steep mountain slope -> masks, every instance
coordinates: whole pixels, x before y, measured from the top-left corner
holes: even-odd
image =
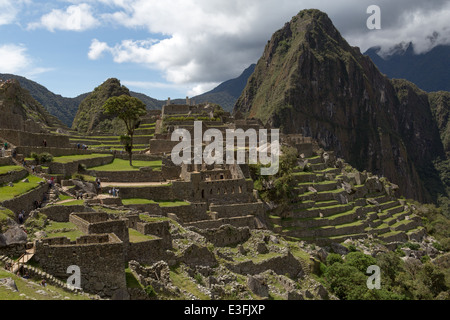
[[[72,125],[72,128],[82,133],[93,132],[97,130],[105,132],[113,128],[112,121],[114,117],[105,115],[102,108],[105,102],[111,97],[124,95],[130,95],[130,91],[126,87],[121,85],[119,79],[112,78],[107,80],[86,97],[81,103]]]
[[[414,45],[410,43],[405,45],[398,45],[389,55],[381,57],[378,53],[381,51],[379,47],[370,48],[365,54],[369,56],[382,73],[386,74],[390,78],[397,78],[406,79],[414,83],[420,88],[428,92],[435,91],[450,91],[450,74],[449,70],[450,56],[450,46],[437,46],[427,53],[418,55],[414,53]]]
[[[370,58],[361,54],[359,48],[353,48],[345,41],[326,14],[316,10],[304,10],[273,35],[246,86],[234,109],[250,117],[256,117],[287,133],[300,133],[314,138],[326,149],[335,151],[360,171],[367,170],[386,177],[400,186],[403,195],[423,201],[435,200],[438,192],[444,192],[442,183],[432,163],[435,157],[445,157],[438,129],[433,118],[426,94],[422,94],[415,86],[406,82],[393,83],[385,76],[381,74]],[[428,182],[434,187],[429,189]]]
[[[429,93],[429,101],[439,129],[446,154],[450,154],[450,92],[444,91],[436,92]]]
[[[46,132],[48,127],[56,128],[54,127],[65,128],[64,124],[58,119],[50,114],[45,108],[30,95],[29,91],[21,87],[18,80],[8,80],[8,81],[0,83],[0,128],[8,129],[23,130],[39,132]]]
[[[43,86],[26,78],[20,76],[9,74],[0,74],[0,79],[5,81],[9,79],[13,79],[18,80],[22,88],[28,90],[33,98],[37,100],[40,104],[46,108],[48,112],[62,121],[66,126],[71,127],[74,118],[77,112],[79,104],[88,94],[83,94],[73,98],[66,98],[53,93]]]
[[[249,78],[254,71],[256,64],[253,64],[245,70],[238,78],[232,79],[224,82],[212,90],[201,95],[191,98],[197,103],[209,102],[216,103],[220,105],[227,111],[231,111],[246,85]]]

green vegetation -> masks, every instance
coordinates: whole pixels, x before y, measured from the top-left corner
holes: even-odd
[[[129,239],[131,243],[137,243],[155,239],[155,237],[143,234],[134,229],[129,228]]]
[[[183,201],[176,200],[174,201],[157,201],[145,199],[123,199],[122,202],[124,205],[143,204],[141,205],[148,204],[157,204],[161,207],[171,207],[186,206],[190,205],[190,203]]]
[[[44,180],[40,178],[35,176],[30,175],[26,177],[29,181],[28,183],[20,181],[19,182],[15,182],[13,187],[6,186],[0,187],[0,202],[12,199],[16,197],[26,193],[38,187],[40,182],[43,182]]]
[[[0,279],[7,278],[11,278],[14,280],[19,291],[18,292],[14,292],[8,289],[0,287],[0,300],[64,300],[65,296],[71,300],[90,300],[86,296],[70,293],[58,287],[49,284],[45,287],[39,285],[39,281],[42,279],[31,280],[27,280],[5,271],[0,270]],[[41,289],[45,293],[39,293]]]
[[[180,268],[171,268],[170,273],[170,277],[174,285],[175,286],[184,290],[190,293],[201,300],[210,300],[210,297],[205,294],[198,289],[197,284],[194,280],[190,279],[186,274],[182,272]]]
[[[267,176],[261,175],[261,168],[263,167],[261,164],[249,166],[251,175],[254,182],[254,187],[259,193],[262,199],[266,201],[273,201],[277,203],[284,203],[288,201],[292,198],[292,191],[294,187],[294,180],[292,175],[293,169],[296,166],[298,153],[296,149],[291,147],[282,146],[281,150],[282,154],[279,161],[279,170],[277,174],[273,176]]]
[[[441,208],[437,208],[436,206],[431,204],[427,205],[423,205],[416,202],[412,202],[416,209],[416,214],[422,217],[422,222],[428,234],[432,236],[439,242],[442,247],[443,251],[450,252],[450,220],[448,216],[446,216]]]
[[[142,287],[138,280],[135,277],[131,271],[131,270],[129,267],[125,269],[126,278],[127,288],[137,288],[142,289]]]
[[[67,156],[55,157],[53,158],[53,162],[62,163],[70,163],[76,161],[92,159],[99,158],[108,157],[111,155],[105,154],[88,154],[84,155],[73,155]]]
[[[19,166],[15,166],[9,165],[11,166],[0,166],[0,175],[7,174],[7,173],[16,171],[20,171],[24,170],[24,168]]]
[[[37,163],[35,164],[41,164],[39,165],[51,163],[53,161],[53,157],[52,155],[48,153],[44,153],[38,154],[34,152],[29,156]]]
[[[47,224],[43,230],[47,233],[47,238],[51,238],[66,237],[73,241],[84,235],[75,225],[69,222],[64,223],[52,221],[48,226]]]
[[[145,104],[137,98],[135,98],[125,94],[117,97],[112,97],[107,100],[103,106],[104,114],[116,117],[124,122],[126,129],[126,135],[122,135],[120,138],[121,143],[125,146],[125,151],[129,154],[129,158],[130,166],[132,166],[133,135],[139,124],[140,117],[144,116],[146,112]]]
[[[360,252],[351,252],[343,260],[340,255],[333,254],[329,254],[323,272],[322,278],[327,286],[339,299],[346,300],[388,300],[433,299],[440,298],[444,299],[449,297],[448,290],[450,287],[450,272],[443,266],[439,266],[429,263],[425,263],[424,265],[407,263],[402,261],[397,253],[391,252],[378,254],[376,258],[364,254]],[[370,265],[378,265],[381,269],[381,290],[369,290],[366,283],[369,275],[365,273]]]
[[[15,218],[14,214],[11,210],[1,207],[0,208],[0,233],[5,231],[7,231],[2,229],[6,229],[7,222],[8,218],[14,220]]]
[[[113,162],[107,165],[96,167],[90,168],[90,170],[99,171],[137,171],[141,168],[145,167],[149,167],[155,170],[161,170],[162,162],[161,160],[157,161],[134,161],[132,166],[130,166],[129,162],[125,160],[119,159],[116,158]]]

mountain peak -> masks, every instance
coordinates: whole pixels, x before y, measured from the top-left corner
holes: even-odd
[[[385,176],[403,187],[402,192],[409,197],[419,199],[429,197],[422,185],[427,178],[426,171],[435,156],[444,154],[438,130],[434,125],[427,99],[408,84],[392,82],[379,72],[371,60],[357,49],[350,46],[335,27],[326,14],[316,10],[304,10],[294,17],[272,36],[233,111],[240,112],[250,118],[257,118],[287,134],[301,134],[315,139],[325,150],[334,150],[338,156],[347,159],[349,163],[361,171],[366,170]]]

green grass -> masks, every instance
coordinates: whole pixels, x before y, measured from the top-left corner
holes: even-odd
[[[1,229],[1,225],[4,225],[7,221],[8,217],[9,218],[13,220],[15,219],[14,213],[11,210],[4,208],[0,208],[0,231]]]
[[[154,237],[149,235],[145,235],[141,233],[134,229],[129,228],[129,239],[130,243],[136,243],[157,239]]]
[[[64,297],[67,297],[71,300],[89,300],[89,298],[84,296],[71,293],[67,292],[60,288],[49,284],[45,287],[40,286],[37,282],[41,279],[37,281],[31,280],[26,280],[22,278],[2,270],[0,270],[0,279],[7,278],[11,278],[14,280],[19,291],[17,292],[13,292],[10,290],[0,286],[0,300],[64,300]],[[35,292],[41,290],[47,294],[42,294]],[[26,296],[21,296],[22,293]]]
[[[68,222],[53,222],[53,221],[48,225],[46,226],[44,230],[47,234],[47,238],[51,238],[66,237],[73,241],[74,241],[85,234],[78,230],[76,226],[72,223]],[[64,232],[53,232],[56,231],[60,231],[64,229],[68,230]]]
[[[159,204],[160,207],[171,207],[188,206],[191,204],[190,203],[183,201],[157,201],[145,199],[140,199],[135,198],[131,199],[123,199],[122,201],[123,205],[136,205],[155,204]]]
[[[80,205],[84,205],[84,200],[75,200],[71,201],[62,203],[59,203],[59,202],[53,205],[64,206],[71,206]]]
[[[112,163],[107,165],[91,168],[90,169],[90,170],[99,171],[138,171],[140,168],[145,167],[150,167],[154,170],[161,170],[162,162],[163,161],[140,161],[134,160],[133,162],[133,166],[129,166],[129,160],[115,159]]]
[[[149,222],[153,222],[168,221],[169,219],[170,218],[162,217],[151,217],[145,214],[140,214],[139,217],[142,221]]]
[[[142,287],[138,280],[137,280],[131,272],[130,268],[126,268],[125,271],[126,276],[126,280],[127,288],[137,288],[142,289]]]
[[[26,170],[22,167],[18,166],[14,166],[8,165],[10,166],[0,166],[0,175],[6,174],[6,173],[14,171],[19,171]]]
[[[26,193],[38,187],[40,182],[45,180],[35,176],[29,175],[27,177],[29,181],[28,183],[22,182],[15,182],[13,187],[6,186],[0,187],[0,202],[12,199],[16,197]]]
[[[205,294],[198,289],[197,284],[197,283],[192,280],[178,269],[174,269],[176,270],[170,271],[170,277],[175,287],[181,288],[186,291],[190,293],[201,300],[210,300],[210,297]]]
[[[59,197],[60,200],[62,201],[72,199],[74,198],[71,196],[60,194]]]
[[[91,159],[99,158],[110,157],[110,155],[108,154],[91,154],[87,155],[73,155],[67,156],[55,157],[53,158],[53,162],[60,163],[70,163],[75,161]]]

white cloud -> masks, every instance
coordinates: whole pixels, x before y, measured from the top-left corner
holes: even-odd
[[[89,59],[93,60],[97,60],[98,59],[102,56],[105,51],[109,51],[110,49],[106,43],[98,41],[97,39],[93,39],[89,50],[88,55]]]
[[[58,9],[54,9],[49,13],[42,16],[39,22],[36,22],[28,24],[28,29],[45,28],[52,32],[56,30],[78,31],[82,31],[96,27],[100,25],[99,21],[93,16],[92,8],[89,4],[83,3],[82,4],[69,6],[65,11]]]
[[[11,44],[6,44],[1,46],[0,47],[0,73],[17,73],[28,68],[31,64],[31,58],[26,54],[27,48],[21,45]]]
[[[280,28],[302,9],[317,8],[327,13],[341,33],[352,45],[361,47],[363,52],[370,47],[380,45],[386,50],[394,45],[404,41],[416,43],[416,52],[424,52],[436,45],[450,43],[448,24],[450,0],[436,0],[432,2],[426,2],[419,0],[376,0],[382,11],[382,31],[369,31],[366,26],[368,6],[374,4],[373,0],[344,0],[340,1],[294,0],[229,0],[225,1],[197,0],[173,0],[159,1],[135,0],[68,0],[73,3],[87,2],[97,9],[99,20],[104,24],[136,30],[147,30],[150,38],[159,35],[164,39],[159,41],[132,39],[123,39],[119,42],[109,43],[94,39],[91,44],[88,55],[91,60],[99,59],[106,53],[110,54],[116,63],[135,63],[160,71],[168,82],[191,88],[188,95],[194,95],[210,88],[213,83],[218,83],[236,77],[247,67],[259,59],[264,49],[264,45],[274,32]],[[439,34],[430,41],[429,35]]]
[[[0,0],[0,26],[10,24],[15,22],[18,14],[20,11],[24,3],[29,3],[29,0]]]
[[[31,78],[39,74],[53,70],[54,69],[39,67],[35,67],[33,59],[27,54],[27,49],[24,45],[10,44],[5,44],[0,46],[0,73],[5,73],[16,74]]]
[[[395,22],[387,25],[380,30],[368,32],[352,32],[347,36],[347,40],[351,43],[356,43],[364,53],[368,48],[375,46],[381,46],[380,55],[387,55],[396,46],[401,43],[406,43],[413,42],[414,48],[416,54],[426,53],[436,46],[450,44],[450,25],[449,21],[450,15],[450,2],[448,2],[439,8],[425,10],[420,8],[416,10],[406,10],[400,14]],[[383,21],[383,10],[382,12],[382,23]]]

